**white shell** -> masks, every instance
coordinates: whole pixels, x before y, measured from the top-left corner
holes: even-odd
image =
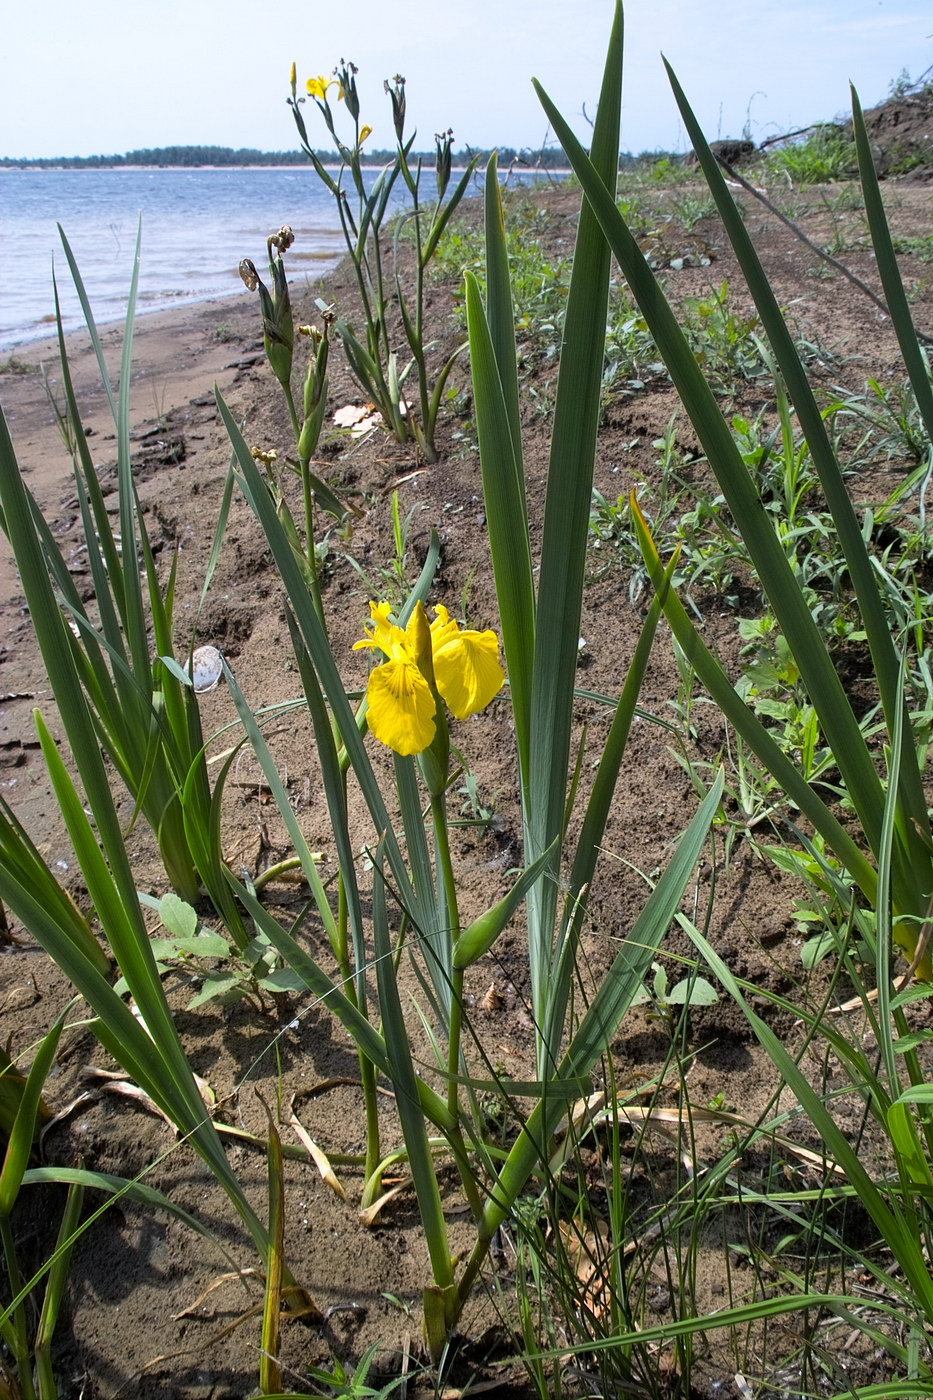
[[[223,671],[223,659],[219,650],[210,644],[195,648],[192,659],[193,690],[199,694],[213,690],[219,684]]]

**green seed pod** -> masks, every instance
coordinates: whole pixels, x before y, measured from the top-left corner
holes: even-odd
[[[463,969],[473,964],[488,951],[507,925],[517,902],[510,895],[506,896],[484,914],[480,916],[462,932],[454,950],[453,962],[454,968]]]
[[[453,952],[453,966],[458,969],[464,969],[474,963],[490,949],[513,916],[526,892],[538,878],[556,848],[559,837],[555,839],[546,851],[530,866],[525,869],[505,896],[484,914],[480,916],[461,933]]]

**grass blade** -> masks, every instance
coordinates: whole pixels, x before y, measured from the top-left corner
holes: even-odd
[[[496,155],[492,153],[486,168],[484,194],[485,248],[486,260],[487,316],[493,355],[498,370],[505,408],[511,428],[518,488],[527,525],[519,400],[515,323],[502,200],[502,193],[498,178]]]
[[[892,322],[928,437],[933,440],[933,396],[929,368],[918,341],[887,221],[868,134],[858,94],[853,86],[851,90],[854,135],[867,220],[879,273]]]
[[[34,1360],[37,1384],[40,1400],[58,1400],[60,1392],[52,1364],[51,1347],[67,1283],[72,1251],[78,1235],[78,1228],[84,1197],[84,1186],[72,1182],[68,1190],[54,1254],[50,1268],[35,1339]]]
[[[826,498],[846,561],[868,641],[889,732],[893,730],[898,705],[904,706],[904,698],[898,687],[898,660],[892,637],[891,620],[885,611],[862,530],[810,384],[791,335],[740,212],[672,69],[665,65],[682,118],[760,316],[794,406]],[[933,392],[910,318],[869,151],[863,176],[868,215],[879,265],[899,339],[918,399],[929,405],[928,431],[933,435]],[[899,785],[909,814],[926,821],[919,767],[913,760],[907,768],[906,756]]]
[[[538,591],[535,657],[531,713],[532,751],[526,811],[526,863],[533,863],[564,829],[579,637],[605,349],[603,333],[607,318],[611,254],[604,233],[588,202],[581,209],[566,310],[552,433]],[[529,894],[529,946],[534,1018],[542,1036],[539,1046],[539,1074],[555,1062],[563,1029],[567,1003],[561,978],[555,979],[553,936],[558,893],[558,857],[551,871]],[[621,4],[616,4],[593,134],[591,157],[596,178],[614,192],[617,177],[622,85],[623,16]]]
[[[401,1126],[415,1187],[435,1284],[443,1290],[453,1285],[453,1269],[433,1157],[429,1146],[405,1018],[399,993],[388,923],[381,850],[376,850],[373,871],[373,931],[379,999],[389,1060],[389,1071],[395,1092]]]
[[[268,1123],[268,1221],[269,1249],[266,1266],[260,1348],[259,1385],[260,1393],[268,1396],[281,1388],[282,1374],[278,1359],[283,1278],[284,1230],[284,1190],[282,1144],[271,1114],[267,1107]]]
[[[475,278],[469,271],[465,274],[466,306],[477,435],[479,446],[490,551],[499,610],[503,649],[509,676],[521,781],[526,800],[530,800],[528,785],[531,757],[531,699],[535,644],[535,603],[531,555],[520,457],[516,444],[507,391],[503,387],[503,374],[515,375],[514,354],[510,366],[500,370],[497,353]]]
[[[35,1141],[37,1119],[42,1105],[42,1092],[52,1066],[64,1023],[63,1014],[43,1038],[26,1078],[15,1119],[7,1143],[0,1174],[0,1216],[9,1217],[16,1201]]]
[[[675,318],[610,193],[560,114],[539,88],[539,94],[572,165],[601,222],[635,298],[639,304],[722,489],[728,505],[749,551],[780,628],[789,644],[872,851],[879,848],[885,800],[882,785],[856,719],[802,593],[728,427]],[[910,857],[916,839],[901,822],[893,859],[895,895],[899,908],[914,913],[924,907],[923,886],[929,860],[920,865]]]

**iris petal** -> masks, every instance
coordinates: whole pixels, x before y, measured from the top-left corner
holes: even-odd
[[[334,79],[329,80],[322,75],[317,75],[319,76],[308,79],[306,83],[306,88],[308,95],[326,101],[326,96],[328,88],[334,83]]]
[[[459,721],[485,708],[504,685],[504,674],[498,659],[498,639],[492,630],[481,633],[472,630],[456,631],[451,635],[449,629],[439,629],[448,639],[435,646],[434,655],[435,679],[439,692],[450,710]]]
[[[459,634],[460,630],[456,621],[449,618],[448,610],[440,604],[434,608],[435,618],[430,627],[432,639],[432,645],[435,652],[446,642]]]
[[[498,659],[499,643],[494,631],[461,630],[442,605],[435,608],[435,621],[429,625],[420,602],[403,630],[390,621],[390,604],[370,602],[371,626],[364,639],[355,643],[353,648],[381,651],[386,659],[372,671],[367,685],[368,725],[376,738],[402,756],[421,753],[431,745],[436,733],[436,693],[440,695],[454,716],[461,721],[485,708],[504,685],[504,674]]]
[[[370,602],[370,610],[373,629],[361,640],[353,644],[353,651],[368,648],[382,651],[388,656],[392,655],[393,647],[399,645],[407,647],[407,634],[389,621],[390,606],[388,602],[377,604]]]
[[[397,655],[395,659],[387,661],[371,672],[367,687],[367,718],[370,729],[378,740],[403,756],[423,752],[432,742],[435,732],[435,699],[428,684],[415,664],[403,656]]]

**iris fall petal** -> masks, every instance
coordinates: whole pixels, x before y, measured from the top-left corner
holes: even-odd
[[[397,655],[371,671],[367,687],[367,719],[369,727],[377,739],[402,756],[417,754],[428,748],[434,738],[436,703],[430,687],[415,664],[406,655]]]
[[[437,687],[448,708],[458,720],[462,720],[485,708],[504,685],[504,674],[498,659],[498,640],[494,631],[479,632],[457,630],[434,649],[434,668]]]

